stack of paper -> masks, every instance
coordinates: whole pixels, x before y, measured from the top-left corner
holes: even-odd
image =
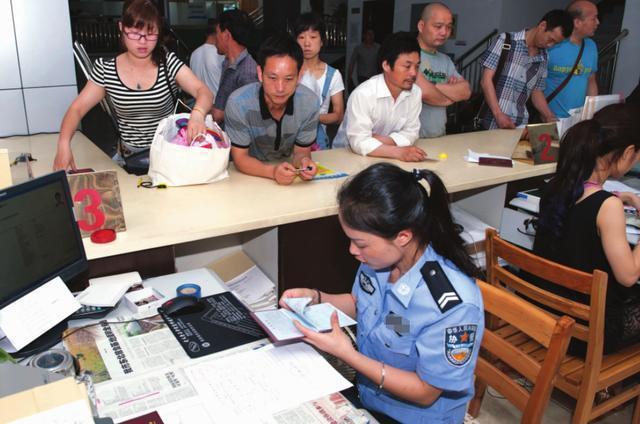
[[[92,279],[89,280],[89,287],[78,295],[77,299],[81,304],[90,306],[111,307],[116,305],[129,288],[133,285],[141,282],[142,280],[138,272],[131,272]]]
[[[277,295],[275,286],[266,275],[262,272],[258,266],[254,265],[245,272],[230,280],[226,283],[230,291],[232,291],[249,306],[251,310],[256,311],[275,308],[277,301]]]
[[[463,227],[460,235],[464,241],[467,250],[475,264],[481,268],[485,268],[485,258],[484,245],[486,229],[492,227],[473,215],[467,212],[455,204],[451,206],[451,212],[455,223]]]
[[[574,125],[583,120],[591,119],[595,113],[604,107],[613,104],[621,103],[624,100],[620,94],[612,94],[610,95],[586,96],[584,105],[581,107],[568,110],[570,117],[560,118],[557,122],[559,136],[562,137],[566,131]]]
[[[252,311],[256,311],[275,308],[277,303],[277,291],[275,285],[244,251],[240,250],[226,257],[220,259],[207,266],[220,277],[220,278],[236,296],[246,304]]]

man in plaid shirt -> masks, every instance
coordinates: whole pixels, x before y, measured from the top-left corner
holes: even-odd
[[[573,30],[573,20],[569,13],[563,10],[553,10],[544,15],[535,27],[511,34],[511,47],[508,52],[503,68],[494,85],[494,77],[505,40],[505,33],[501,34],[493,45],[486,53],[482,64],[484,68],[481,83],[487,106],[486,112],[481,116],[483,129],[512,128],[527,124],[529,116],[525,105],[530,96],[534,105],[540,112],[544,121],[548,123],[557,119],[548,107],[543,93],[547,71],[547,54],[546,49],[570,36]]]

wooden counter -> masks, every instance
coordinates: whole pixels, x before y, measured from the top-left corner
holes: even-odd
[[[340,179],[305,182],[298,180],[291,186],[278,186],[274,181],[245,175],[238,172],[231,166],[229,179],[208,185],[161,189],[137,188],[138,177],[129,175],[118,168],[118,174],[127,228],[127,232],[119,233],[116,242],[104,245],[95,245],[85,238],[85,247],[88,259],[93,259],[177,244],[334,215],[337,213],[336,192],[345,179]],[[551,173],[556,165],[528,165],[516,162],[512,168],[482,166],[466,162],[463,157],[468,148],[478,152],[503,154],[509,152],[519,134],[520,130],[495,130],[442,137],[437,139],[421,140],[417,143],[433,158],[444,152],[449,158],[439,162],[428,161],[416,164],[395,162],[407,170],[416,167],[426,168],[437,171],[451,194]],[[0,147],[8,148],[11,160],[20,152],[30,152],[38,160],[32,164],[37,177],[50,171],[55,150],[57,134],[26,137],[15,137],[0,140]],[[323,165],[352,175],[378,160],[359,156],[342,149],[314,153],[313,158]],[[81,133],[76,133],[72,145],[77,166],[100,170],[117,168],[110,159]]]

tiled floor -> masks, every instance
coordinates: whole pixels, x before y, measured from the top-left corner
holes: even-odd
[[[494,390],[490,389],[485,396],[479,416],[474,420],[470,421],[466,424],[503,424],[520,423],[521,413],[506,400],[501,398]],[[571,423],[571,412],[568,407],[560,403],[555,393],[545,412],[543,423],[554,424]],[[621,410],[610,413],[593,423],[599,424],[613,424],[630,423],[633,411],[633,404],[628,402]]]

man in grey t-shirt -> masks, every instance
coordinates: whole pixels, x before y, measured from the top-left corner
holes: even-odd
[[[457,71],[451,59],[446,55],[437,51],[449,38],[453,25],[453,18],[450,10],[445,4],[434,2],[425,6],[418,24],[418,42],[421,49],[420,62],[420,70],[416,83],[421,88],[423,105],[420,117],[421,126],[419,136],[423,138],[431,138],[446,135],[446,107],[456,102],[467,100],[471,94],[470,85]]]
[[[292,183],[296,176],[300,176],[303,180],[311,180],[317,171],[316,165],[311,159],[311,147],[315,140],[317,131],[319,108],[317,97],[314,92],[302,85],[297,85],[299,72],[303,62],[302,50],[296,41],[289,35],[280,35],[268,38],[262,45],[258,54],[258,77],[260,82],[247,85],[233,92],[226,103],[225,112],[225,129],[232,143],[231,154],[236,168],[241,172],[251,175],[274,179],[278,184],[287,185]],[[284,161],[279,163],[265,163],[269,161]],[[291,163],[287,161],[291,157]]]

